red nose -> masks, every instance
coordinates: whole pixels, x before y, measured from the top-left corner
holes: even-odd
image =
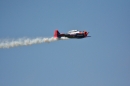
[[[88,34],[88,32],[84,31],[84,35],[87,36]]]

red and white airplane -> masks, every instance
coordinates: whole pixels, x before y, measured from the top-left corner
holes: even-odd
[[[67,32],[69,33],[61,33],[57,30],[55,30],[54,33],[54,38],[59,38],[63,37],[70,38],[75,38],[79,39],[88,37],[92,37],[87,35],[90,33],[86,31],[72,30]]]

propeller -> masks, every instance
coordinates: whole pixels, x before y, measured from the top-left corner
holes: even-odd
[[[90,37],[92,36],[88,36],[86,37]],[[89,35],[89,32],[88,33]]]
[[[92,36],[88,36],[86,37],[90,37]]]
[[[87,36],[89,33],[90,32],[84,31],[84,33],[87,37],[91,37],[92,36]]]

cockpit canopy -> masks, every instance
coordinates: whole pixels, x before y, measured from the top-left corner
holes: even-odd
[[[68,33],[79,32],[79,30],[71,30],[69,31],[68,32]]]

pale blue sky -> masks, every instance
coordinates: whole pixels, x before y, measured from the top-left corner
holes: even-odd
[[[0,86],[130,86],[130,24],[130,0],[63,0],[1,0],[0,2],[0,39],[14,38],[15,39],[23,37],[35,38],[36,37],[52,37],[55,29],[59,29],[60,32],[67,32],[72,29],[85,30],[89,31],[92,37],[84,39],[78,40],[75,39],[71,40],[66,40],[55,42],[48,44],[44,43],[30,46],[24,46],[7,49],[0,49]]]

